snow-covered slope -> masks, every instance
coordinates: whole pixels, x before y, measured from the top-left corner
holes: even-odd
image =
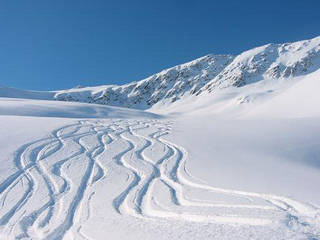
[[[320,96],[319,92],[320,88],[320,69],[310,74],[298,79],[292,86],[278,94],[274,97],[256,106],[252,106],[249,110],[245,115],[245,117],[274,118],[282,118],[286,117],[295,118],[305,118],[320,117]]]
[[[320,239],[320,147],[319,46],[320,38],[289,44],[271,44],[245,52],[236,57],[210,55],[180,66],[166,70],[142,81],[120,86],[80,87],[68,90],[43,92],[19,90],[4,87],[0,89],[0,239],[96,240],[113,239],[129,240],[148,239],[170,240],[185,239],[238,239],[313,240]],[[118,106],[145,109],[149,111],[124,108]],[[77,102],[54,101],[58,99]],[[100,104],[118,105],[105,106]]]
[[[320,232],[320,194],[318,184],[320,180],[319,165],[319,119],[290,120],[286,119],[265,121],[249,119],[243,120],[232,118],[221,121],[211,117],[185,117],[161,119],[157,116],[140,111],[100,106],[106,110],[100,114],[92,114],[99,106],[91,104],[2,98],[0,108],[0,139],[1,145],[0,168],[0,238],[5,240],[20,239],[77,240],[88,239],[92,240],[115,239],[137,240],[142,238],[163,240],[190,239],[318,239]]]
[[[6,98],[0,98],[0,115],[17,116],[47,117],[64,118],[132,118],[136,117],[155,118],[161,118],[161,116],[156,114],[139,110],[108,106],[100,105],[96,104],[78,103],[62,102],[43,100],[26,99]]]
[[[319,94],[320,70],[316,71],[308,74],[286,79],[271,79],[260,81],[240,87],[229,86],[229,87],[220,89],[220,88],[215,89],[214,93],[205,92],[198,96],[191,96],[181,101],[169,104],[164,107],[161,105],[155,105],[149,111],[161,114],[169,114],[173,116],[185,115],[196,116],[194,115],[205,116],[214,116],[218,118],[229,116],[247,117],[245,115],[264,118],[265,117],[271,118],[292,117],[320,117],[319,107],[320,99]]]
[[[205,86],[200,90],[202,91],[206,90],[210,92],[217,88],[225,88],[229,86],[234,86],[239,87],[266,79],[290,78],[310,73],[320,68],[320,37],[309,40],[301,41],[293,43],[279,44],[270,44],[247,51],[236,57],[231,64],[230,64]]]

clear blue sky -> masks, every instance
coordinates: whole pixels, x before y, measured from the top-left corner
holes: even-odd
[[[306,39],[320,35],[320,0],[257,0],[253,1],[177,0],[117,0],[113,1],[103,0],[38,0],[24,1],[2,0],[0,4],[0,85],[27,89],[48,90],[68,88],[80,85],[120,84],[142,79],[163,69],[192,60],[209,53],[221,54],[226,53],[236,54],[248,49],[271,42],[287,42]]]

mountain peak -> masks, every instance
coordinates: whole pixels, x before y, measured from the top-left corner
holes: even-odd
[[[227,67],[200,90],[198,94],[205,91],[211,92],[217,88],[224,88],[232,86],[239,87],[249,84],[268,79],[274,79],[294,77],[310,73],[320,68],[320,36],[312,39],[293,43],[277,44],[269,44],[246,51],[235,57],[233,61]]]

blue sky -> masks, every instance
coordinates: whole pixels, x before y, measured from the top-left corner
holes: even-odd
[[[69,88],[79,85],[121,84],[142,79],[163,69],[192,60],[209,53],[221,54],[225,53],[236,54],[253,47],[272,42],[288,42],[306,39],[320,35],[320,0],[282,0],[256,1],[172,0],[119,0],[115,1],[101,0],[45,0],[21,1],[3,0],[0,4],[0,85],[26,89],[49,90]]]

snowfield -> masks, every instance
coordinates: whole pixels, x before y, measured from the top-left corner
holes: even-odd
[[[320,88],[319,38],[291,44],[273,44],[250,50],[236,57],[211,55],[164,71],[145,80],[123,86],[107,86],[48,92],[29,91],[0,87],[0,141],[1,145],[0,166],[0,239],[85,239],[89,240],[120,239],[286,239],[320,239],[320,98],[318,92]],[[123,107],[108,106],[107,98],[93,98],[94,93],[109,92],[116,91],[112,104]],[[63,96],[69,96],[65,99],[78,102],[55,101]],[[146,103],[155,96],[160,97],[158,102]],[[163,86],[171,86],[167,91]]]

